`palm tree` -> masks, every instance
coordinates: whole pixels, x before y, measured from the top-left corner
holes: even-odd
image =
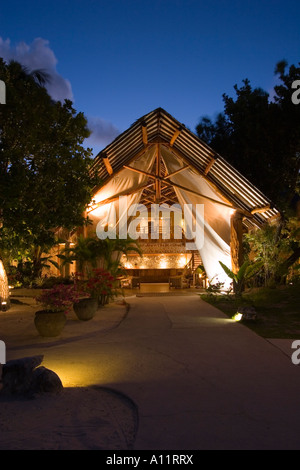
[[[114,274],[118,274],[120,270],[120,262],[122,255],[126,256],[130,253],[136,253],[142,256],[142,252],[140,247],[137,241],[129,237],[126,239],[121,239],[117,237],[116,239],[111,239],[107,238],[103,240],[99,239],[98,244],[103,247],[100,251],[104,254],[103,255],[102,259],[103,265],[102,267]]]
[[[62,253],[58,257],[63,260],[63,265],[67,264],[71,264],[75,261],[77,262],[77,266],[79,271],[87,276],[89,273],[89,266],[96,267],[97,265],[97,260],[102,254],[96,238],[90,237],[85,238],[81,234],[77,240],[77,244],[64,249]]]
[[[120,267],[120,259],[123,254],[136,253],[142,255],[141,249],[139,247],[138,242],[128,237],[127,239],[112,239],[108,238],[103,240],[98,238],[90,237],[85,238],[81,235],[78,239],[76,245],[65,249],[58,257],[63,260],[63,264],[77,262],[79,271],[88,277],[90,268],[94,268],[100,266],[113,274],[118,274]]]
[[[18,62],[13,60],[9,61],[10,73],[13,75],[18,75],[20,79],[24,80],[25,81],[32,80],[36,81],[34,82],[41,87],[45,87],[45,85],[51,81],[50,74],[44,70],[42,69],[36,69],[31,71],[26,67]]]

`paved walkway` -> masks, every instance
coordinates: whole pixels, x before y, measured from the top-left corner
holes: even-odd
[[[45,366],[56,371],[66,386],[80,386],[101,385],[123,393],[132,399],[137,406],[139,415],[139,426],[133,449],[140,450],[250,449],[300,449],[300,368],[292,364],[288,343],[293,341],[288,340],[281,344],[263,339],[244,326],[229,319],[218,310],[202,301],[197,294],[189,296],[133,297],[127,299],[131,307],[126,318],[121,307],[108,306],[98,317],[90,322],[70,322],[66,324],[64,337],[59,340],[37,339],[27,323],[23,320],[25,328],[18,336],[2,338],[7,341],[8,351],[11,358],[22,357],[34,354],[45,354]]]

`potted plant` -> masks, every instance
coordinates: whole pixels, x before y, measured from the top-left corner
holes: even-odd
[[[76,315],[79,320],[83,321],[87,321],[93,318],[97,310],[98,306],[98,297],[96,292],[92,285],[86,280],[84,280],[84,274],[76,272],[78,273],[75,273],[74,284],[79,295],[78,301],[74,303],[73,308]]]
[[[79,319],[83,319],[83,320],[92,318],[98,307],[104,306],[115,293],[114,285],[115,277],[109,272],[101,268],[94,268],[91,272],[90,277],[86,280],[80,280],[80,277],[83,278],[82,274],[77,273],[75,284],[82,297],[73,307],[75,312]]]
[[[102,268],[96,268],[92,270],[93,274],[88,280],[86,286],[90,293],[92,297],[96,297],[98,300],[98,305],[102,306],[108,303],[110,297],[113,297],[115,293],[114,285],[115,277],[108,271]]]
[[[43,290],[41,294],[35,300],[42,305],[43,309],[37,311],[35,314],[34,322],[38,332],[41,336],[50,337],[59,336],[65,326],[66,320],[66,315],[78,300],[78,293],[74,285],[69,285],[59,284],[50,289]]]

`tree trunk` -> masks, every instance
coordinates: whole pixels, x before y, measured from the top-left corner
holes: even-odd
[[[279,268],[279,271],[282,276],[283,276],[288,273],[287,272],[289,268],[290,267],[299,259],[300,255],[300,247],[298,247],[289,258],[282,263]]]
[[[236,275],[243,263],[243,246],[242,242],[243,236],[243,229],[242,225],[243,215],[236,211],[231,217],[231,239],[230,244],[231,252],[232,272]]]

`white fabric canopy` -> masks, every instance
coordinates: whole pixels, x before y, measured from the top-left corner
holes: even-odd
[[[147,182],[147,176],[128,169],[124,169],[110,180],[95,194],[94,199],[95,203],[97,204],[116,195],[125,195],[128,193],[136,190]],[[93,225],[98,226],[98,237],[100,234],[100,226],[108,225],[113,231],[117,225],[124,226],[123,219],[127,215],[119,206],[119,198],[116,201],[101,205],[90,213],[89,216],[93,221]],[[147,151],[138,159],[130,163],[130,166],[149,173],[154,163],[155,155],[155,149],[153,148]],[[143,189],[127,195],[127,205],[130,206],[138,203],[142,195]]]
[[[231,267],[230,244],[230,217],[233,210],[226,205],[215,189],[200,175],[189,167],[171,177],[169,181],[195,192],[187,191],[174,186],[178,200],[182,208],[186,208],[192,217],[185,219],[186,228],[192,232],[194,226],[194,232],[198,234],[195,240],[196,248],[199,252],[208,278],[213,284],[219,281],[228,285],[229,281],[218,261],[222,261],[226,266]],[[129,169],[123,169],[108,181],[97,193],[94,198],[96,203],[100,203],[114,196],[127,195],[127,205],[139,204],[143,189],[137,190],[143,185],[147,183],[148,176],[135,172]],[[101,237],[103,225],[108,225],[113,231],[118,226],[122,226],[123,218],[128,216],[120,206],[119,199],[101,206],[90,212],[89,216],[93,220],[94,228],[98,226],[97,235]],[[130,163],[130,166],[146,172],[150,172],[156,156],[154,146],[144,152],[142,156]],[[161,145],[161,155],[166,168],[169,174],[183,167],[184,163],[167,148]],[[196,214],[196,206],[199,209]]]
[[[195,242],[203,263],[208,279],[214,283],[218,281],[227,283],[228,285],[229,281],[218,261],[223,262],[226,266],[231,267],[230,244],[230,218],[232,209],[221,204],[218,204],[205,197],[199,196],[187,191],[174,187],[179,202],[182,207],[186,204],[191,204],[196,208],[196,204],[203,205],[203,216],[198,210],[198,214],[193,213],[193,223],[195,226],[195,231],[204,232],[203,236],[200,240],[196,237]],[[222,203],[225,202],[211,187],[204,178],[189,168],[172,177],[172,181],[177,184]],[[162,148],[162,157],[169,174],[184,166],[168,149]],[[188,228],[192,231],[192,227]]]

